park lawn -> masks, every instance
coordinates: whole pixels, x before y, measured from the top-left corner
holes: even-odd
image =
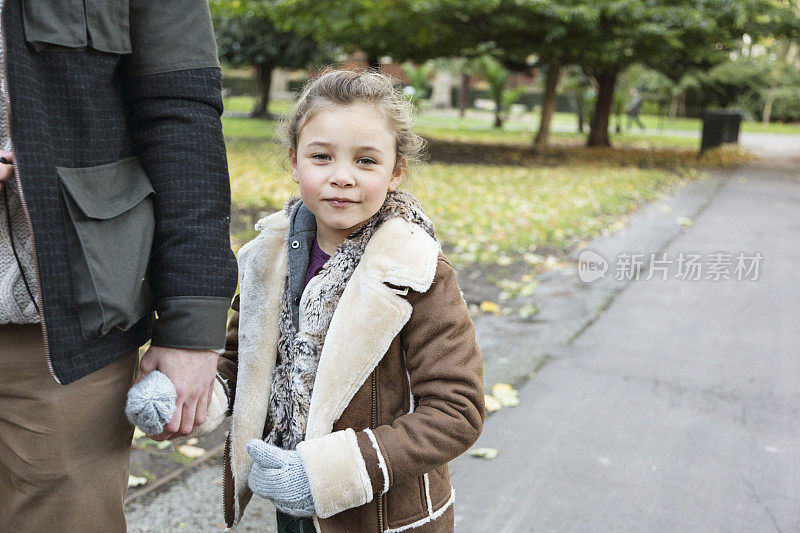
[[[424,111],[417,118],[417,127],[464,130],[491,130],[493,119],[492,112],[469,110],[466,117],[460,119],[454,112]],[[667,117],[643,114],[640,117],[646,128],[644,136],[648,137],[657,136],[662,137],[672,131],[679,131],[700,133],[702,126],[701,119],[680,117],[671,120]],[[766,127],[759,121],[742,121],[741,131],[763,133],[800,135],[800,124],[769,123]],[[527,132],[531,134],[537,132],[539,121],[539,112],[535,111],[512,116],[506,121],[503,131],[510,132]],[[253,105],[255,98],[248,96],[238,96],[225,98],[225,110],[238,113],[249,112]],[[577,131],[577,116],[573,113],[558,112],[553,115],[553,129],[565,131]],[[276,114],[286,113],[291,108],[291,101],[284,99],[275,99],[270,102],[270,112]],[[623,114],[619,119],[623,128],[627,127],[627,117]],[[617,125],[618,117],[612,117],[611,121],[612,129]],[[638,128],[633,128],[637,135],[641,133]],[[624,133],[621,138],[625,139]]]
[[[424,136],[442,140],[465,142],[494,143],[528,146],[532,145],[533,131],[507,129],[494,129],[489,122],[477,124],[473,122],[461,125],[456,121],[438,117],[434,120],[418,118],[417,131]],[[275,140],[275,121],[235,116],[224,116],[223,121],[223,133],[226,138],[246,138]],[[646,148],[667,148],[698,149],[699,140],[680,136],[661,136],[622,133],[610,135],[614,145],[635,146]],[[580,145],[585,141],[585,134],[562,132],[555,132],[550,135],[554,144]],[[281,104],[276,104],[276,107],[270,106],[270,111],[274,113]]]
[[[508,262],[522,258],[532,264],[539,264],[543,255],[562,255],[581,242],[618,226],[620,217],[680,184],[697,178],[697,172],[600,164],[596,160],[555,166],[537,166],[432,163],[414,168],[413,179],[403,186],[419,197],[426,211],[436,225],[438,235],[455,264]],[[227,139],[234,217],[243,216],[248,220],[234,228],[234,248],[238,247],[255,235],[252,226],[256,219],[280,208],[288,197],[298,192],[288,174],[284,148],[274,142],[255,139]]]
[[[224,112],[249,113],[254,105],[255,98],[248,96],[229,96],[224,99]],[[270,112],[277,115],[287,113],[291,106],[291,101],[284,99],[274,99],[270,101],[269,108]]]

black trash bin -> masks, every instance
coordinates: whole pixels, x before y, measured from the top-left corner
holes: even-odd
[[[708,149],[727,143],[738,143],[740,125],[742,117],[741,111],[705,111],[702,116],[703,124],[700,152],[701,153]]]

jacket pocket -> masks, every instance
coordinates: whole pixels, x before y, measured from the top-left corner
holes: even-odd
[[[111,164],[84,168],[55,167],[62,185],[67,217],[67,244],[76,305],[84,337],[88,339],[103,336],[113,328],[127,330],[152,309],[152,300],[147,281],[149,259],[155,228],[153,188],[137,157],[133,156]]]
[[[427,506],[425,503],[423,476],[418,476],[403,482],[393,485],[385,495],[386,499],[388,526],[391,528],[398,528],[407,525],[416,521],[427,515]]]
[[[45,2],[38,0],[23,0],[23,23],[26,41],[37,51],[67,50],[82,50],[89,47],[99,51],[115,54],[131,54],[131,47],[129,17],[129,0],[49,0]]]
[[[432,508],[434,512],[446,504],[452,496],[452,489],[449,477],[449,465],[445,464],[433,470],[428,475],[429,485],[428,490]]]

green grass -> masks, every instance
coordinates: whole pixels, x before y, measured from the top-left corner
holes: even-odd
[[[493,262],[511,254],[524,254],[543,249],[555,253],[566,250],[612,226],[618,218],[676,185],[697,178],[697,172],[677,172],[669,169],[621,165],[615,161],[608,165],[589,159],[580,159],[557,166],[488,165],[435,163],[415,167],[415,179],[403,186],[419,197],[426,211],[437,226],[438,234],[456,263]],[[288,197],[298,192],[287,173],[284,149],[278,144],[255,139],[229,139],[227,143],[234,211],[250,213],[250,223],[263,214],[279,209]],[[254,236],[251,229],[233,235],[236,248]]]
[[[575,133],[554,133],[552,148],[542,152],[531,151],[531,132],[520,129],[495,130],[474,116],[461,123],[457,117],[420,116],[418,131],[429,139],[432,162],[414,169],[415,179],[404,186],[418,196],[437,227],[437,232],[454,261],[458,264],[504,262],[514,255],[536,259],[540,253],[561,253],[617,224],[619,218],[674,187],[698,177],[695,168],[736,164],[747,159],[736,146],[710,151],[701,158],[696,157],[697,138],[624,134],[611,136],[616,148],[584,148],[584,137]],[[223,130],[226,137],[236,231],[233,237],[235,249],[255,235],[251,225],[256,219],[280,208],[288,197],[298,192],[287,171],[286,150],[275,140],[275,121],[223,116]],[[239,99],[230,104],[244,106]]]
[[[233,96],[224,99],[224,109],[226,112],[245,113],[249,113],[253,108],[255,101],[254,97],[246,96]],[[274,114],[282,114],[288,112],[291,106],[290,100],[276,99],[270,101],[269,111]]]
[[[263,141],[273,140],[277,139],[274,132],[275,126],[275,122],[271,120],[257,119],[237,117],[223,117],[222,121],[223,129],[223,133],[226,138],[248,139],[255,139]]]
[[[491,112],[470,110],[467,117],[460,118],[451,113],[446,113],[431,111],[423,111],[418,118],[417,123],[418,128],[451,129],[468,131],[472,130],[491,130],[493,120]],[[646,129],[644,136],[650,137],[671,131],[696,132],[698,135],[702,128],[701,119],[677,117],[673,120],[655,115],[640,115]],[[800,135],[800,124],[769,123],[765,128],[760,121],[742,121],[741,131],[748,132]],[[538,129],[539,113],[533,112],[510,117],[504,126],[504,132],[526,132],[533,134]],[[225,98],[225,110],[235,112],[249,112],[253,105],[254,98],[247,96]],[[577,116],[573,113],[554,113],[553,126],[557,129],[573,131],[577,130]],[[270,102],[270,112],[276,114],[286,113],[292,107],[289,100],[278,99]],[[624,130],[628,120],[623,114],[621,124]],[[617,118],[611,117],[612,128],[616,126]],[[635,128],[636,136],[641,133]]]

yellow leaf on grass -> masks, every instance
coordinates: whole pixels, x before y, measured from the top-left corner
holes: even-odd
[[[181,454],[187,457],[194,459],[198,458],[202,456],[206,453],[205,449],[190,445],[187,444],[176,447],[177,451]]]
[[[147,477],[140,477],[129,475],[128,482],[128,486],[129,488],[141,486],[147,483]]]
[[[502,312],[501,307],[497,303],[489,301],[483,301],[480,305],[480,310],[486,313],[491,313],[499,316]]]
[[[493,448],[474,448],[476,449],[469,450],[468,454],[472,456],[490,460],[496,458],[499,453],[497,449]]]
[[[137,427],[135,427],[133,436],[133,440],[135,441],[141,438],[146,436],[146,435],[142,430]]]

